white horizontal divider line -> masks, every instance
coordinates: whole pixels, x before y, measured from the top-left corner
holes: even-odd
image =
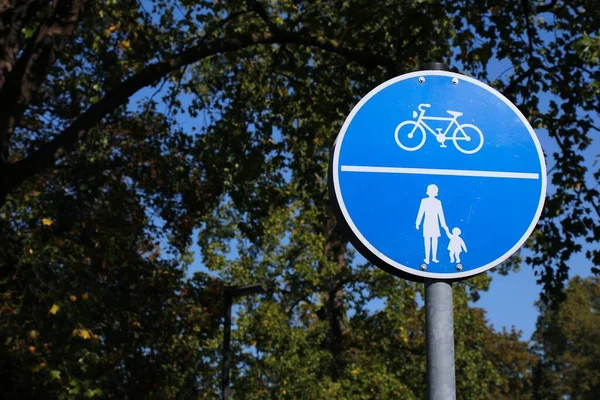
[[[509,172],[497,171],[466,170],[444,169],[418,168],[383,167],[365,166],[358,166],[344,165],[340,167],[342,172],[358,172],[381,173],[409,174],[426,175],[468,176],[473,177],[505,178],[524,179],[533,179],[535,180],[540,178],[538,173]]]

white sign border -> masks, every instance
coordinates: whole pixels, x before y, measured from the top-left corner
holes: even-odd
[[[535,132],[525,117],[514,104],[498,91],[478,80],[452,72],[428,70],[430,71],[420,71],[404,74],[384,82],[373,89],[354,107],[346,119],[335,141],[333,160],[333,184],[337,203],[346,222],[358,240],[376,257],[388,265],[407,274],[427,278],[450,280],[470,277],[486,271],[500,264],[516,252],[525,242],[535,228],[542,212],[545,200],[547,187],[547,175],[545,159],[540,143]],[[467,271],[452,273],[435,273],[405,266],[391,259],[375,248],[360,232],[352,220],[344,203],[339,184],[339,155],[345,134],[354,117],[364,104],[380,91],[389,86],[401,81],[422,76],[445,76],[469,82],[486,90],[504,102],[519,118],[528,131],[535,145],[540,163],[541,175],[542,182],[539,203],[534,217],[529,227],[519,241],[507,252],[495,260],[483,266]]]

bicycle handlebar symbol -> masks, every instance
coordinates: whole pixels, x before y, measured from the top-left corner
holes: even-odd
[[[413,118],[417,118],[417,121],[407,120],[402,122],[395,128],[395,140],[399,147],[407,151],[415,151],[421,148],[425,143],[427,137],[425,128],[434,135],[442,148],[446,148],[445,141],[449,140],[453,142],[456,149],[465,154],[473,154],[480,150],[483,145],[484,138],[482,132],[477,126],[470,124],[460,124],[457,119],[464,114],[461,112],[446,110],[453,117],[433,117],[425,116],[425,109],[432,106],[429,104],[420,104],[418,107],[420,114],[413,110]],[[437,133],[424,121],[428,120],[445,121],[449,121],[448,125],[442,134],[442,128],[436,128]],[[457,125],[451,137],[446,136],[453,125]]]

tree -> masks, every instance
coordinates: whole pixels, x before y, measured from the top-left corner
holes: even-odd
[[[394,398],[417,399],[426,392],[423,287],[391,276],[371,266],[349,261],[355,257],[352,251],[344,254],[344,280],[340,279],[338,260],[328,260],[326,256],[329,243],[323,235],[315,232],[322,224],[322,215],[312,206],[303,208],[300,202],[272,210],[264,220],[260,247],[248,240],[238,227],[241,216],[233,212],[230,203],[223,206],[200,235],[200,240],[206,251],[204,255],[207,265],[233,283],[260,281],[270,289],[270,294],[258,301],[242,302],[234,333],[237,367],[233,374],[234,395],[246,398],[341,398],[345,399]],[[531,398],[531,372],[536,360],[517,332],[497,333],[486,324],[484,311],[468,307],[468,300],[476,299],[478,290],[486,290],[491,279],[484,275],[455,286],[456,355],[458,392],[461,398]],[[333,305],[328,304],[333,283],[336,297]]]
[[[5,2],[0,10],[3,19],[0,88],[2,94],[0,132],[2,139],[2,170],[3,182],[0,200],[26,180],[42,172],[74,147],[90,129],[122,109],[132,95],[141,89],[158,83],[163,79],[181,75],[183,67],[216,54],[242,50],[257,44],[293,43],[322,48],[371,65],[387,62],[385,58],[344,48],[332,40],[323,39],[310,34],[266,28],[257,33],[252,29],[256,24],[229,29],[228,22],[245,14],[262,15],[263,9],[254,1],[247,10],[232,10],[227,6],[204,1],[152,1],[152,14],[135,0],[111,1],[106,5],[83,0],[64,0],[51,3],[37,0]],[[48,122],[42,115],[50,117]]]
[[[215,386],[215,376],[206,375],[205,363],[215,364],[216,342],[213,336],[219,319],[212,307],[221,292],[212,290],[204,276],[187,283],[185,276],[191,233],[201,214],[209,213],[228,182],[221,170],[230,159],[203,146],[204,138],[196,138],[176,127],[173,116],[180,108],[178,94],[184,90],[198,92],[201,88],[188,85],[184,66],[213,55],[278,41],[305,43],[372,62],[359,52],[348,50],[331,41],[295,32],[252,31],[252,25],[242,31],[225,27],[236,19],[256,12],[228,12],[227,6],[206,2],[70,1],[54,1],[6,1],[0,4],[0,134],[1,138],[0,187],[2,246],[1,259],[3,370],[15,378],[2,387],[6,396],[47,396],[61,398],[104,396],[118,398],[192,396],[200,381],[205,395]],[[153,97],[146,99],[134,112],[125,107],[134,92],[160,82],[172,92],[160,95],[169,112],[161,113]],[[252,165],[263,158],[255,151]],[[202,109],[199,105],[190,108],[192,113]],[[181,18],[180,6],[187,9]],[[196,101],[204,102],[200,92]]]
[[[558,312],[554,312],[541,302],[539,305],[541,314],[537,322],[537,328],[534,336],[535,348],[540,355],[540,361],[535,371],[536,391],[536,398],[543,399],[559,398],[594,399],[600,395],[600,346],[600,279],[593,277],[587,278],[575,277],[569,281],[566,293],[566,299],[559,307]]]
[[[205,276],[197,275],[193,281],[186,281],[184,263],[185,255],[175,257],[167,252],[177,253],[175,245],[164,245],[169,227],[160,227],[161,235],[149,216],[147,202],[159,204],[161,200],[174,207],[166,212],[178,212],[166,194],[156,200],[142,191],[141,186],[128,183],[137,168],[141,173],[156,168],[158,172],[148,174],[146,183],[167,189],[171,183],[159,182],[177,171],[166,172],[169,167],[183,168],[180,162],[170,162],[165,149],[169,143],[149,136],[142,152],[126,138],[115,134],[111,138],[130,150],[117,161],[106,157],[102,143],[105,132],[83,150],[71,156],[71,168],[58,168],[51,173],[52,182],[32,182],[21,201],[9,200],[1,210],[6,223],[2,229],[2,256],[0,260],[0,313],[1,371],[12,378],[0,383],[0,390],[6,398],[76,398],[96,396],[110,398],[169,398],[187,391],[190,398],[196,390],[199,377],[207,389],[215,377],[203,375],[204,364],[215,358],[220,309],[213,309],[221,287]],[[146,167],[138,164],[139,157],[151,155],[153,145],[160,146],[165,156],[160,164]],[[113,163],[107,173],[105,165]],[[177,136],[169,133],[169,140]],[[160,190],[152,194],[160,197]]]
[[[349,109],[376,84],[394,75],[396,71],[386,66],[371,68],[348,62],[328,52],[290,46],[256,48],[249,58],[213,59],[202,65],[197,75],[208,87],[216,104],[226,104],[214,126],[216,147],[237,155],[227,134],[245,135],[251,143],[273,143],[272,157],[259,180],[236,180],[216,217],[208,219],[199,239],[206,265],[236,283],[252,280],[265,280],[282,292],[277,301],[285,308],[290,327],[309,325],[294,313],[301,304],[314,321],[314,333],[325,352],[314,352],[301,368],[320,368],[333,385],[341,385],[353,365],[346,355],[352,350],[351,339],[354,334],[350,314],[354,313],[352,299],[380,295],[367,287],[366,267],[359,267],[331,213],[325,183],[330,147]],[[558,108],[582,112],[595,111],[597,64],[575,47],[564,48],[565,36],[576,43],[586,40],[567,29],[574,19],[594,31],[595,18],[580,14],[580,8],[557,2],[539,5],[521,2],[435,3],[369,4],[355,0],[337,8],[338,3],[320,2],[315,10],[309,6],[296,13],[283,11],[283,5],[275,4],[267,15],[265,24],[283,29],[308,29],[324,36],[337,35],[343,43],[359,46],[368,42],[370,52],[393,54],[397,71],[415,70],[422,60],[440,59],[484,80],[489,79],[488,65],[493,58],[506,61],[514,72],[491,83],[520,105],[535,127],[548,129],[551,137],[564,147],[554,155],[556,166],[551,166],[554,183],[560,185],[549,200],[541,226],[528,245],[538,251],[526,260],[538,267],[546,290],[544,300],[559,300],[562,282],[568,274],[567,259],[581,248],[576,239],[583,236],[595,243],[595,189],[582,179],[586,169],[578,152],[589,144],[589,133],[594,130],[591,119],[579,118]],[[293,360],[299,357],[286,352],[293,339],[285,336],[276,359]],[[292,382],[284,369],[274,379],[279,385],[265,384],[265,388],[277,388],[285,381]],[[554,42],[543,32],[551,28],[561,31]],[[539,105],[547,91],[553,98],[548,108]],[[297,391],[320,386],[313,383],[298,383]],[[243,155],[232,167],[245,170]],[[557,75],[570,82],[568,88],[556,80]],[[298,363],[289,363],[287,371],[297,371]],[[275,319],[284,327],[285,313]],[[478,281],[469,281],[471,290],[479,287]],[[226,260],[231,252],[237,255],[236,260]],[[556,221],[562,221],[563,229],[556,229]],[[562,212],[567,208],[573,213],[568,217]],[[556,61],[569,59],[568,66]],[[411,28],[422,25],[423,32]],[[519,381],[519,372],[512,383]],[[296,329],[306,335],[306,329]]]
[[[0,201],[27,180],[41,174],[79,144],[90,129],[123,116],[124,106],[136,91],[171,78],[171,106],[180,104],[175,100],[180,89],[199,94],[190,110],[193,116],[202,108],[218,109],[226,92],[207,99],[201,92],[217,82],[225,84],[230,77],[209,78],[199,61],[206,60],[222,65],[248,59],[256,49],[270,49],[277,68],[292,49],[302,49],[305,58],[291,57],[305,72],[314,69],[301,63],[326,54],[332,65],[349,62],[357,68],[350,78],[356,93],[362,93],[383,78],[418,67],[419,61],[439,59],[486,80],[490,60],[508,63],[514,74],[501,76],[491,83],[517,102],[536,128],[546,128],[561,150],[555,153],[552,180],[560,189],[549,200],[539,233],[530,244],[537,254],[527,261],[538,267],[546,288],[556,296],[569,271],[565,260],[582,249],[577,238],[599,241],[593,227],[598,216],[597,191],[584,179],[587,169],[580,154],[590,143],[590,133],[598,129],[591,113],[597,113],[598,75],[598,12],[591,0],[579,2],[488,1],[474,5],[469,2],[423,2],[398,4],[385,2],[375,7],[362,1],[347,2],[325,1],[299,6],[288,0],[265,7],[260,1],[206,2],[156,0],[141,4],[134,0],[111,0],[107,5],[81,0],[63,0],[50,3],[37,0],[6,1],[0,9],[3,23],[0,32],[0,95],[1,176]],[[202,75],[190,79],[184,67],[191,66]],[[327,86],[344,85],[342,75]],[[428,48],[423,55],[417,49],[426,43]],[[590,250],[588,257],[597,259],[597,253]],[[215,54],[230,54],[225,58],[214,58]],[[550,96],[548,107],[541,104]],[[273,69],[274,75],[286,71]],[[552,227],[563,225],[561,232]]]
[[[184,396],[201,386],[208,397],[214,394],[215,315],[198,306],[212,286],[205,276],[190,284],[184,280],[192,231],[199,227],[204,262],[229,283],[247,283],[249,278],[262,279],[274,290],[265,321],[282,328],[281,345],[293,344],[292,332],[312,355],[283,347],[273,357],[294,356],[264,387],[271,392],[292,371],[313,366],[322,372],[317,390],[339,392],[350,385],[356,396],[366,396],[366,381],[352,381],[353,363],[367,359],[365,349],[353,360],[351,352],[359,338],[377,334],[367,326],[418,313],[407,296],[391,300],[374,322],[353,319],[367,310],[361,303],[391,290],[417,290],[394,280],[386,290],[373,281],[378,272],[367,266],[361,268],[331,215],[325,182],[330,145],[349,109],[370,89],[387,78],[416,69],[423,61],[444,61],[463,72],[488,81],[516,101],[537,128],[546,128],[559,145],[551,175],[557,188],[549,200],[539,230],[528,245],[536,252],[528,261],[540,271],[547,299],[558,299],[570,255],[580,250],[579,239],[598,243],[596,191],[584,178],[586,171],[580,152],[590,145],[598,94],[597,11],[592,2],[471,1],[335,1],[293,2],[156,0],[152,1],[16,0],[0,3],[0,89],[2,278],[5,367],[17,364],[20,378],[6,392],[25,386],[33,395],[50,387],[56,396],[103,395],[119,398]],[[416,378],[409,382],[392,379],[381,390],[400,390],[408,396],[418,392],[419,361],[410,371],[398,365],[388,367]],[[154,85],[157,90],[135,106],[126,107],[134,92]],[[490,63],[506,63],[513,72],[494,79],[489,72]],[[204,117],[203,125],[189,133],[179,116]],[[369,367],[369,376],[387,378],[381,355]],[[81,301],[94,289],[114,307]],[[464,290],[471,295],[485,287],[485,276],[469,282]],[[497,391],[514,394],[515,386],[498,380]],[[82,345],[96,355],[85,358],[86,371],[80,365]],[[298,307],[306,303],[303,324],[296,327]],[[32,340],[44,336],[42,359]],[[548,107],[542,106],[545,92],[552,96]],[[156,313],[146,314],[150,299]],[[103,367],[87,368],[88,359]],[[597,253],[590,250],[589,257],[597,264]],[[261,315],[261,308],[247,315]]]

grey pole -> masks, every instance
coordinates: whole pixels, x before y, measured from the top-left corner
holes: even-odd
[[[426,332],[427,374],[428,400],[456,400],[455,374],[453,312],[452,289],[451,283],[443,281],[426,279],[425,284]]]
[[[230,377],[229,373],[231,360],[231,352],[230,348],[231,334],[231,319],[232,297],[232,293],[226,290],[225,292],[224,311],[224,332],[223,353],[222,376],[222,400],[228,400],[230,396],[230,388],[229,383]]]
[[[456,400],[455,367],[454,337],[452,288],[451,283],[445,281],[430,279],[425,279],[426,336],[428,400]],[[448,65],[437,62],[422,64],[421,70],[440,70],[449,71]]]
[[[260,284],[250,284],[252,285],[230,286],[225,288],[224,293],[225,298],[224,301],[224,336],[222,358],[223,356],[222,371],[222,400],[229,400],[230,396],[230,379],[231,357],[231,319],[233,299],[238,297],[264,293],[265,291]]]

